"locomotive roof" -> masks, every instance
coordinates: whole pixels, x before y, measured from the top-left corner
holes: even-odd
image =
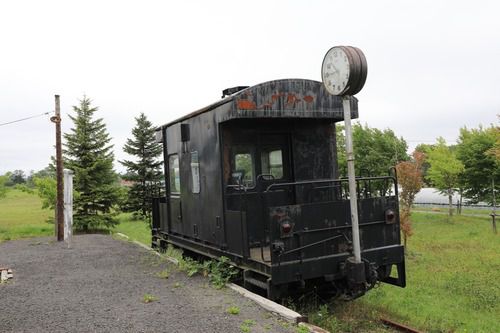
[[[303,79],[283,79],[265,82],[241,90],[212,104],[177,119],[162,126],[166,127],[216,109],[225,104],[231,103],[224,115],[218,119],[224,121],[239,118],[274,118],[278,117],[291,118],[325,118],[339,121],[343,120],[343,114],[342,97],[332,95],[327,92],[322,82]],[[358,118],[357,98],[351,96],[351,118]]]

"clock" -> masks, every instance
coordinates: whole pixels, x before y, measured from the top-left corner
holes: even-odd
[[[351,96],[357,94],[363,87],[366,81],[367,73],[367,64],[366,59],[362,51],[356,47],[348,46],[334,46],[326,54],[323,60],[322,67],[322,80],[327,91],[333,95],[342,96],[347,95]]]

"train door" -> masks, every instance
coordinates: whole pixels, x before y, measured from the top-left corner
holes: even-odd
[[[293,181],[293,173],[290,152],[290,141],[288,133],[274,133],[253,131],[252,135],[246,132],[244,141],[238,141],[236,135],[226,135],[232,142],[225,142],[225,168],[230,169],[223,172],[228,176],[226,190],[226,217],[234,215],[234,223],[244,223],[240,229],[244,239],[242,251],[255,260],[266,261],[270,260],[269,247],[269,227],[267,223],[267,207],[278,205],[292,204],[294,199],[293,191],[289,191],[285,188],[271,193],[265,193],[268,186],[275,183],[284,183]]]
[[[182,209],[181,194],[180,171],[180,163],[178,154],[169,155],[169,192],[170,210],[171,232],[182,233]]]

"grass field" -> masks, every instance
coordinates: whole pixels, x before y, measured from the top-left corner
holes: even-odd
[[[132,219],[131,214],[125,213],[121,213],[118,217],[120,223],[111,231],[121,233],[127,235],[130,239],[138,241],[146,245],[151,246],[151,231],[148,225],[145,221],[136,220]]]
[[[431,207],[429,206],[415,206],[412,211],[419,212],[433,212],[437,213],[448,214],[448,206]],[[489,216],[492,212],[492,208],[485,208],[481,209],[477,208],[472,208],[462,207],[462,215],[480,215]],[[457,215],[457,210],[455,205],[453,208],[453,215]],[[500,213],[500,208],[499,210],[497,206],[497,214]]]
[[[336,303],[329,306],[316,304],[309,308],[309,316],[310,320],[334,332],[388,332],[378,321],[379,316],[385,316],[428,332],[500,332],[500,235],[494,235],[491,230],[491,219],[487,216],[455,216],[450,219],[445,215],[421,212],[417,212],[413,214],[415,234],[409,239],[408,255],[406,259],[407,277],[407,285],[405,289],[383,284],[356,300],[348,303]],[[0,241],[25,237],[53,235],[53,225],[44,222],[48,217],[53,216],[53,212],[41,209],[41,203],[37,196],[11,189],[5,198],[0,199]],[[133,221],[129,214],[119,214],[121,223],[113,229],[145,244],[150,245],[150,232],[147,224],[142,221]]]
[[[54,212],[46,209],[41,209],[42,204],[40,198],[36,195],[23,192],[13,189],[9,189],[5,198],[0,198],[0,242],[5,240],[23,238],[29,237],[54,235],[54,225],[46,222],[48,218],[54,216]]]
[[[356,302],[378,309],[394,317],[430,332],[500,332],[500,236],[492,234],[490,219],[486,217],[476,217],[454,216],[449,222],[446,216],[424,213],[413,213],[415,235],[410,237],[406,262],[407,287],[403,289],[384,284]]]

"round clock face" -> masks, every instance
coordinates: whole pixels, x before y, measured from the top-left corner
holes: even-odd
[[[351,73],[349,59],[345,51],[340,47],[332,47],[327,53],[323,61],[322,70],[322,79],[328,92],[334,95],[342,95],[348,87],[349,80]]]

